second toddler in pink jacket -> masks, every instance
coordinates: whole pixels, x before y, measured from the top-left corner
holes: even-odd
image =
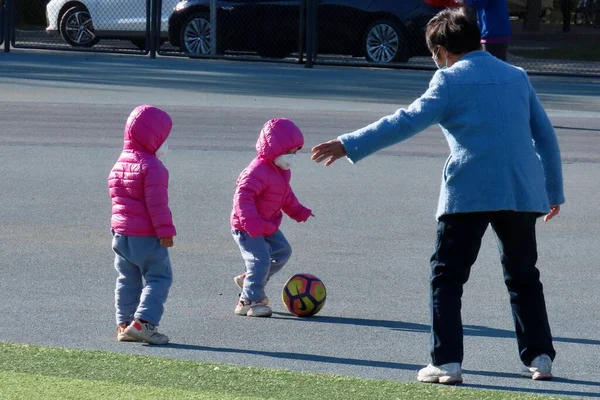
[[[257,155],[238,177],[233,200],[233,208],[230,220],[234,239],[239,245],[247,272],[234,278],[235,283],[243,289],[239,301],[235,309],[236,314],[241,315],[267,317],[272,314],[265,292],[265,286],[270,277],[281,269],[291,256],[292,248],[279,228],[283,216],[282,211],[298,222],[304,222],[313,215],[310,209],[303,206],[296,197],[290,185],[291,173],[290,169],[294,163],[297,151],[303,147],[304,139],[301,131],[291,120],[281,118],[268,121],[263,127],[256,144]]]
[[[157,330],[164,311],[164,307],[172,281],[172,268],[167,248],[173,246],[173,238],[176,234],[168,199],[168,187],[169,173],[160,159],[166,153],[168,137],[172,127],[172,120],[164,110],[148,105],[143,105],[135,108],[128,118],[125,129],[123,150],[108,177],[108,184],[112,205],[111,229],[113,234],[112,245],[115,255],[114,266],[118,273],[115,291],[115,300],[117,327],[117,341],[142,341],[152,344],[168,344],[168,337]]]

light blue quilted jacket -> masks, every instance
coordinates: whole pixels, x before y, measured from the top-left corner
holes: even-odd
[[[524,71],[499,60],[485,52],[477,51],[467,54],[451,67],[437,71],[431,81],[428,90],[408,107],[354,132],[339,137],[346,149],[348,159],[354,163],[379,150],[407,139],[436,123],[440,125],[450,147],[450,155],[444,167],[437,216],[456,213],[506,210],[548,213],[550,205],[564,204],[561,158],[557,139],[552,125]]]

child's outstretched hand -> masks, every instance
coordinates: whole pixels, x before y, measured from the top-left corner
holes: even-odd
[[[166,247],[172,247],[174,244],[173,237],[164,237],[166,238],[161,238],[159,239],[160,243],[161,246]]]

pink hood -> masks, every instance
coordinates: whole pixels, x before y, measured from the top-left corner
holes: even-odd
[[[274,161],[277,157],[286,153],[295,148],[302,148],[304,144],[304,139],[301,131],[291,120],[283,118],[273,119],[265,123],[260,133],[255,147],[259,157],[270,162]]]
[[[124,148],[118,160],[108,176],[109,193],[112,201],[112,208],[111,227],[117,233],[130,236],[155,236],[159,238],[172,237],[176,235],[168,202],[168,171],[155,154],[158,149],[169,136],[172,125],[171,117],[165,112],[155,107],[147,105],[143,105],[136,108],[130,115],[125,126],[124,139]]]
[[[164,111],[158,108],[148,105],[142,105],[135,108],[128,118],[125,126],[124,137],[124,149],[128,149],[146,152],[151,154],[155,153],[168,137],[172,128],[172,121],[170,116]]]
[[[288,152],[293,149],[302,147],[304,143],[303,135],[298,127],[291,121],[287,119],[274,119],[269,121],[263,126],[256,144],[256,148],[258,155],[239,176],[236,185],[230,222],[233,229],[247,232],[251,237],[264,236],[269,236],[276,232],[282,222],[282,211],[298,222],[304,222],[311,216],[311,210],[301,205],[293,192],[289,183],[291,178],[291,171],[282,169],[272,163],[277,157]]]

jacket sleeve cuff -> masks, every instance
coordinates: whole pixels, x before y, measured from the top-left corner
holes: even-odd
[[[302,210],[293,218],[298,222],[305,222],[308,220],[312,213],[312,210],[302,206]]]
[[[360,155],[359,146],[357,142],[353,137],[352,134],[345,134],[338,137],[344,148],[346,152],[346,157],[350,163],[354,164],[364,157]]]
[[[157,236],[160,240],[160,238],[175,237],[177,233],[176,234],[176,230],[174,226],[170,226],[172,227],[165,227],[157,229],[156,230]]]

